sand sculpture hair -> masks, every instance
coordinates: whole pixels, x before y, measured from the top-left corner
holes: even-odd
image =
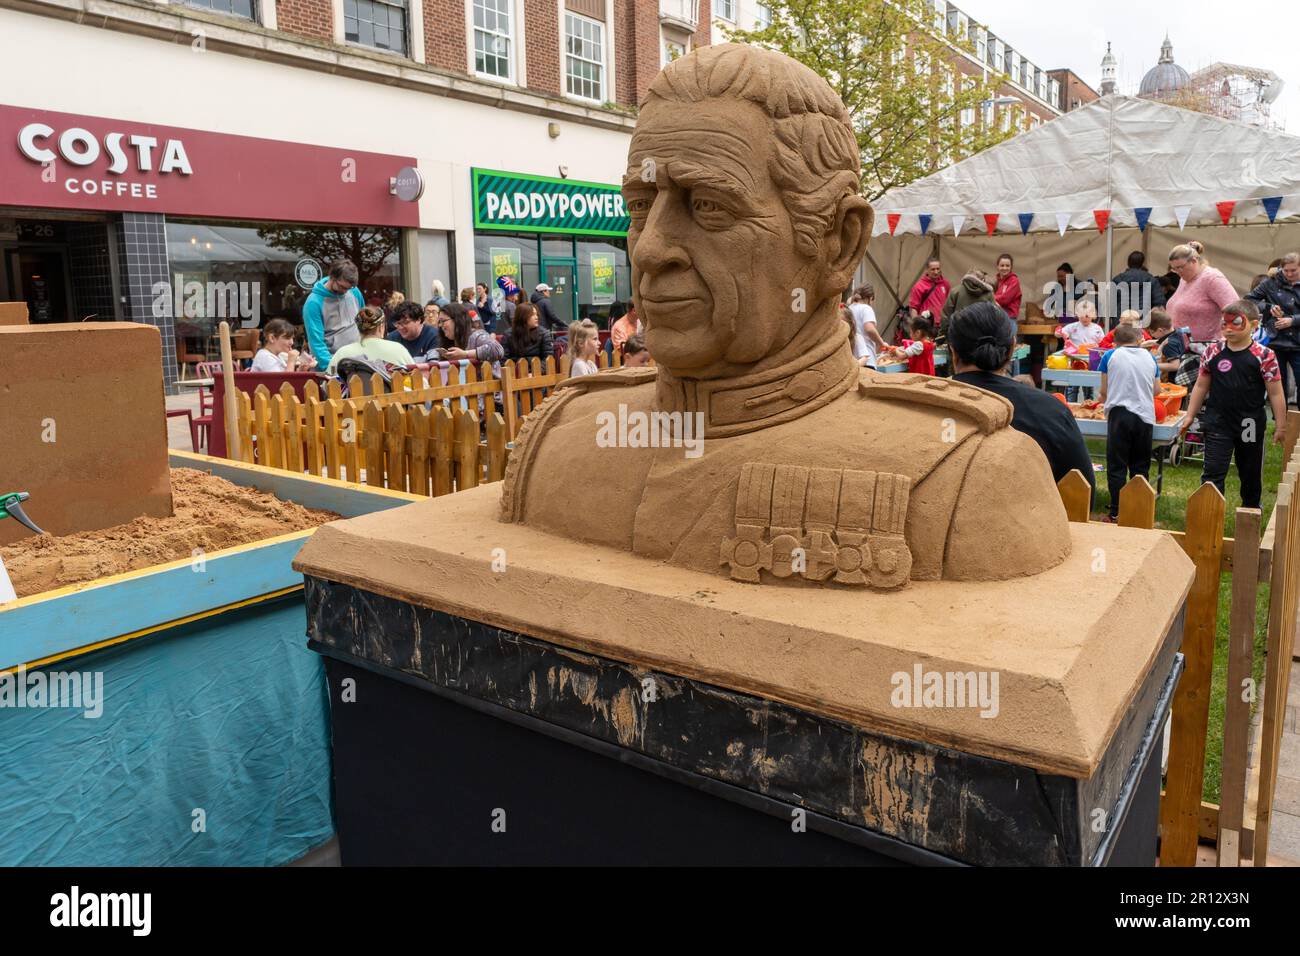
[[[688,104],[716,98],[734,98],[757,104],[771,119],[778,146],[771,172],[794,222],[797,248],[807,257],[816,257],[842,197],[858,193],[861,158],[848,111],[826,82],[804,64],[771,51],[732,43],[705,48],[671,62],[652,83],[642,105],[657,99]]]

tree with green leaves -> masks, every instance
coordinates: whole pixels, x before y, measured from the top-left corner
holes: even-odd
[[[324,227],[283,225],[258,227],[258,236],[272,246],[315,259],[327,270],[335,259],[347,258],[357,266],[363,290],[371,278],[388,264],[389,260],[398,250],[401,230],[390,227],[363,228],[352,226],[338,226]]]
[[[929,0],[770,0],[771,23],[764,29],[728,31],[728,39],[767,47],[801,61],[825,79],[838,94],[852,115],[862,156],[861,193],[871,201],[890,189],[902,186],[1014,135],[1020,124],[1012,121],[1004,132],[993,108],[1004,74],[984,73],[974,62],[966,61],[967,74],[957,67],[963,51],[974,56],[974,46],[968,38],[946,35]]]

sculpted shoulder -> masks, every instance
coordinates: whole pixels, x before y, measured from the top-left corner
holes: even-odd
[[[858,394],[877,399],[923,405],[944,411],[951,411],[971,420],[983,434],[987,435],[1009,426],[1013,412],[1013,406],[1007,399],[974,386],[948,379],[918,374],[887,374],[864,369],[859,379]]]
[[[638,409],[648,409],[652,405],[657,371],[653,366],[608,371],[566,380],[558,384],[541,404],[524,418],[507,464],[501,502],[501,519],[508,522],[523,521],[526,488],[535,484],[544,485],[562,480],[566,471],[574,478],[580,475],[597,447],[596,440],[602,425],[602,412],[612,412],[616,417],[619,404]],[[567,433],[558,441],[548,441],[549,437],[560,432]]]

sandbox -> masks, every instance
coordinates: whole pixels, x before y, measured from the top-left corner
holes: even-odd
[[[166,541],[119,549],[116,559],[133,565],[129,570],[35,593],[0,606],[0,695],[20,678],[28,682],[75,674],[102,687],[100,716],[86,716],[84,707],[0,706],[0,865],[275,865],[290,861],[328,840],[333,832],[325,680],[319,658],[304,647],[302,579],[289,564],[319,522],[333,515],[352,516],[411,502],[415,496],[174,451],[169,462],[182,490],[197,481],[242,500],[239,529],[212,503],[188,513],[183,494],[177,496],[181,521],[189,526]],[[29,545],[38,557],[52,557],[58,547]],[[59,575],[80,570],[63,555]],[[112,536],[112,529],[91,534],[93,541]],[[166,561],[168,546],[182,557]]]
[[[175,512],[169,517],[141,517],[114,527],[61,535],[30,536],[0,549],[0,553],[19,598],[177,560],[197,560],[207,553],[296,531],[309,529],[339,517],[336,513],[315,510],[276,498],[273,494],[235,484],[221,477],[190,468],[171,468],[171,484]],[[30,506],[33,517],[39,517],[39,499]]]

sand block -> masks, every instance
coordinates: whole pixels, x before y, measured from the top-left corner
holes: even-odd
[[[498,520],[500,489],[489,486],[325,526],[306,545],[293,566],[309,575],[532,636],[554,644],[746,693],[873,731],[1081,779],[1094,776],[1131,705],[1167,662],[1194,574],[1192,563],[1166,533],[1071,523],[1071,552],[1062,564],[1036,576],[993,582],[921,581],[893,594],[846,589],[795,590],[710,577],[614,549],[593,546]],[[997,676],[996,714],[944,698],[944,706],[927,706],[923,689],[931,674]]]
[[[164,518],[172,515],[160,333],[155,327],[126,323],[82,323],[0,327],[0,493],[25,490],[33,497],[24,505],[29,517],[50,534],[60,535],[121,525],[141,516]],[[0,545],[31,535],[14,520],[0,521]]]
[[[29,324],[29,316],[27,303],[21,302],[0,302],[0,326],[25,326]]]

